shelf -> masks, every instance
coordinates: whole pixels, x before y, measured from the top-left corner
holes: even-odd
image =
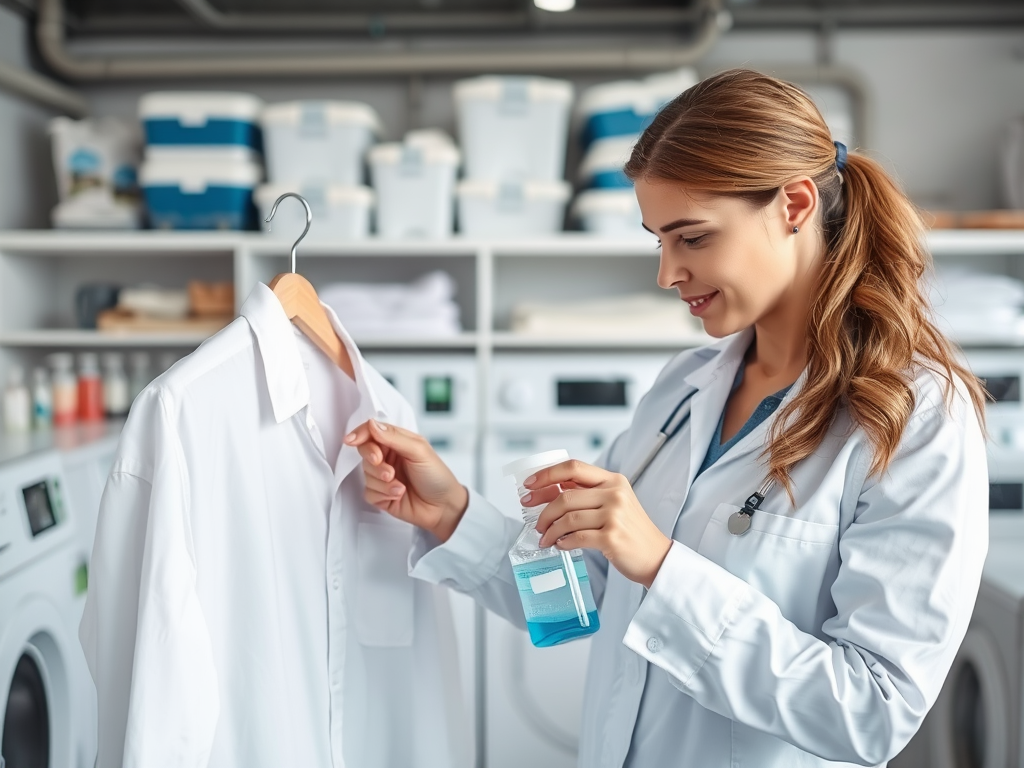
[[[355,342],[362,350],[413,349],[475,349],[478,343],[478,334],[471,332],[465,332],[457,336],[439,337],[386,337],[366,338],[354,337]]]
[[[0,231],[0,250],[16,255],[31,255],[43,257],[98,256],[151,257],[216,255],[230,258],[239,244],[239,233],[227,232],[174,232],[152,231],[111,232],[39,230],[35,231]]]
[[[1024,256],[1024,231],[1016,230],[934,230],[928,233],[926,241],[930,252],[935,257],[964,256],[984,256],[1015,255]]]
[[[38,330],[11,331],[0,334],[0,346],[36,348],[67,347],[77,348],[104,347],[196,347],[210,335],[203,333],[150,333],[122,334],[80,329],[36,329]]]
[[[680,350],[698,347],[711,343],[716,340],[709,336],[651,337],[630,337],[614,338],[600,337],[584,338],[554,337],[525,335],[509,332],[495,332],[492,337],[494,349],[547,349],[560,350],[583,349],[589,350],[600,349],[618,349]]]
[[[208,337],[206,333],[142,333],[124,334],[77,329],[39,329],[37,330],[15,331],[0,334],[0,347],[50,348],[55,347],[87,348],[94,347],[196,347]],[[356,343],[363,349],[474,349],[478,339],[477,333],[466,332],[457,336],[445,337],[392,337],[356,338]]]

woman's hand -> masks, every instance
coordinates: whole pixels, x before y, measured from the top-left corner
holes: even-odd
[[[468,505],[468,492],[456,479],[424,437],[395,426],[369,420],[345,437],[345,444],[357,447],[362,458],[367,502],[402,520],[429,531],[444,543],[450,538]]]
[[[671,546],[671,540],[658,529],[642,507],[625,477],[576,460],[571,460],[539,471],[524,484],[532,492],[520,500],[524,506],[536,506],[552,498],[556,484],[565,489],[552,500],[540,515],[536,528],[543,534],[540,543],[543,548],[553,545],[562,550],[587,548],[599,550],[617,570],[629,579],[650,588]]]

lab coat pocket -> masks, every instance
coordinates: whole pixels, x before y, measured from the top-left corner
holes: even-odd
[[[355,622],[356,635],[362,645],[380,647],[399,647],[411,645],[413,641],[414,619],[414,581],[408,574],[407,560],[412,541],[412,526],[396,523],[359,522],[357,538],[357,582]]]
[[[719,504],[705,529],[697,551],[745,581],[774,601],[785,616],[806,631],[814,631],[813,624],[819,595],[832,552],[838,536],[838,525],[821,523],[760,511],[752,515],[750,531],[740,536],[732,535],[727,528],[729,517],[739,509],[735,504]]]

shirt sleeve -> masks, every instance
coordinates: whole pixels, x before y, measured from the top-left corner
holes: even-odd
[[[838,613],[823,624],[822,639],[801,631],[781,613],[777,605],[747,583],[680,543],[674,543],[652,587],[628,628],[623,643],[668,674],[671,682],[706,708],[829,760],[868,765],[884,764],[906,745],[935,701],[971,619],[988,545],[986,449],[980,427],[970,407],[957,397],[951,415],[942,404],[914,416],[888,472],[864,483],[853,521],[839,539],[840,568],[830,591]]]
[[[207,765],[219,712],[218,688],[210,641],[195,589],[196,574],[188,521],[188,492],[178,440],[169,426],[165,405],[159,393],[145,392],[135,404],[122,435],[120,449],[103,492],[91,562],[89,588],[79,635],[97,691],[99,733],[96,768],[199,768]]]

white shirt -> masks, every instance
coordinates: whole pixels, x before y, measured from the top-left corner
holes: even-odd
[[[80,634],[99,697],[99,768],[216,767],[438,768],[462,763],[465,753],[453,628],[446,594],[406,574],[412,528],[365,503],[359,454],[351,447],[331,447],[337,462],[326,461],[325,443],[340,446],[340,436],[371,417],[415,429],[410,406],[360,355],[332,312],[328,312],[353,361],[356,379],[347,384],[328,371],[286,317],[273,292],[259,284],[247,300],[238,319],[153,383],[133,405],[102,499],[86,606]],[[337,398],[312,408],[304,357],[312,369],[316,399]],[[315,419],[345,418],[322,434]]]
[[[823,443],[792,471],[795,506],[780,487],[770,493],[741,538],[727,533],[726,520],[761,483],[765,472],[758,458],[775,417],[767,419],[695,479],[751,337],[750,331],[674,358],[640,404],[631,426],[602,457],[603,466],[629,476],[649,450],[666,417],[687,392],[694,391],[691,423],[667,443],[634,488],[641,504],[660,529],[675,540],[648,594],[616,572],[598,552],[585,550],[591,583],[600,606],[602,627],[594,637],[588,668],[579,757],[580,767],[820,768],[848,765],[883,765],[907,744],[936,698],[971,618],[988,544],[986,448],[980,425],[961,386],[947,405],[941,379],[924,369],[915,377],[916,404],[895,457],[884,476],[868,476],[873,455],[867,435],[841,410]],[[525,621],[506,554],[521,526],[474,494],[464,518],[447,544],[418,532],[411,558],[414,576],[461,589],[522,627]],[[802,387],[803,376],[785,397],[788,403]]]

